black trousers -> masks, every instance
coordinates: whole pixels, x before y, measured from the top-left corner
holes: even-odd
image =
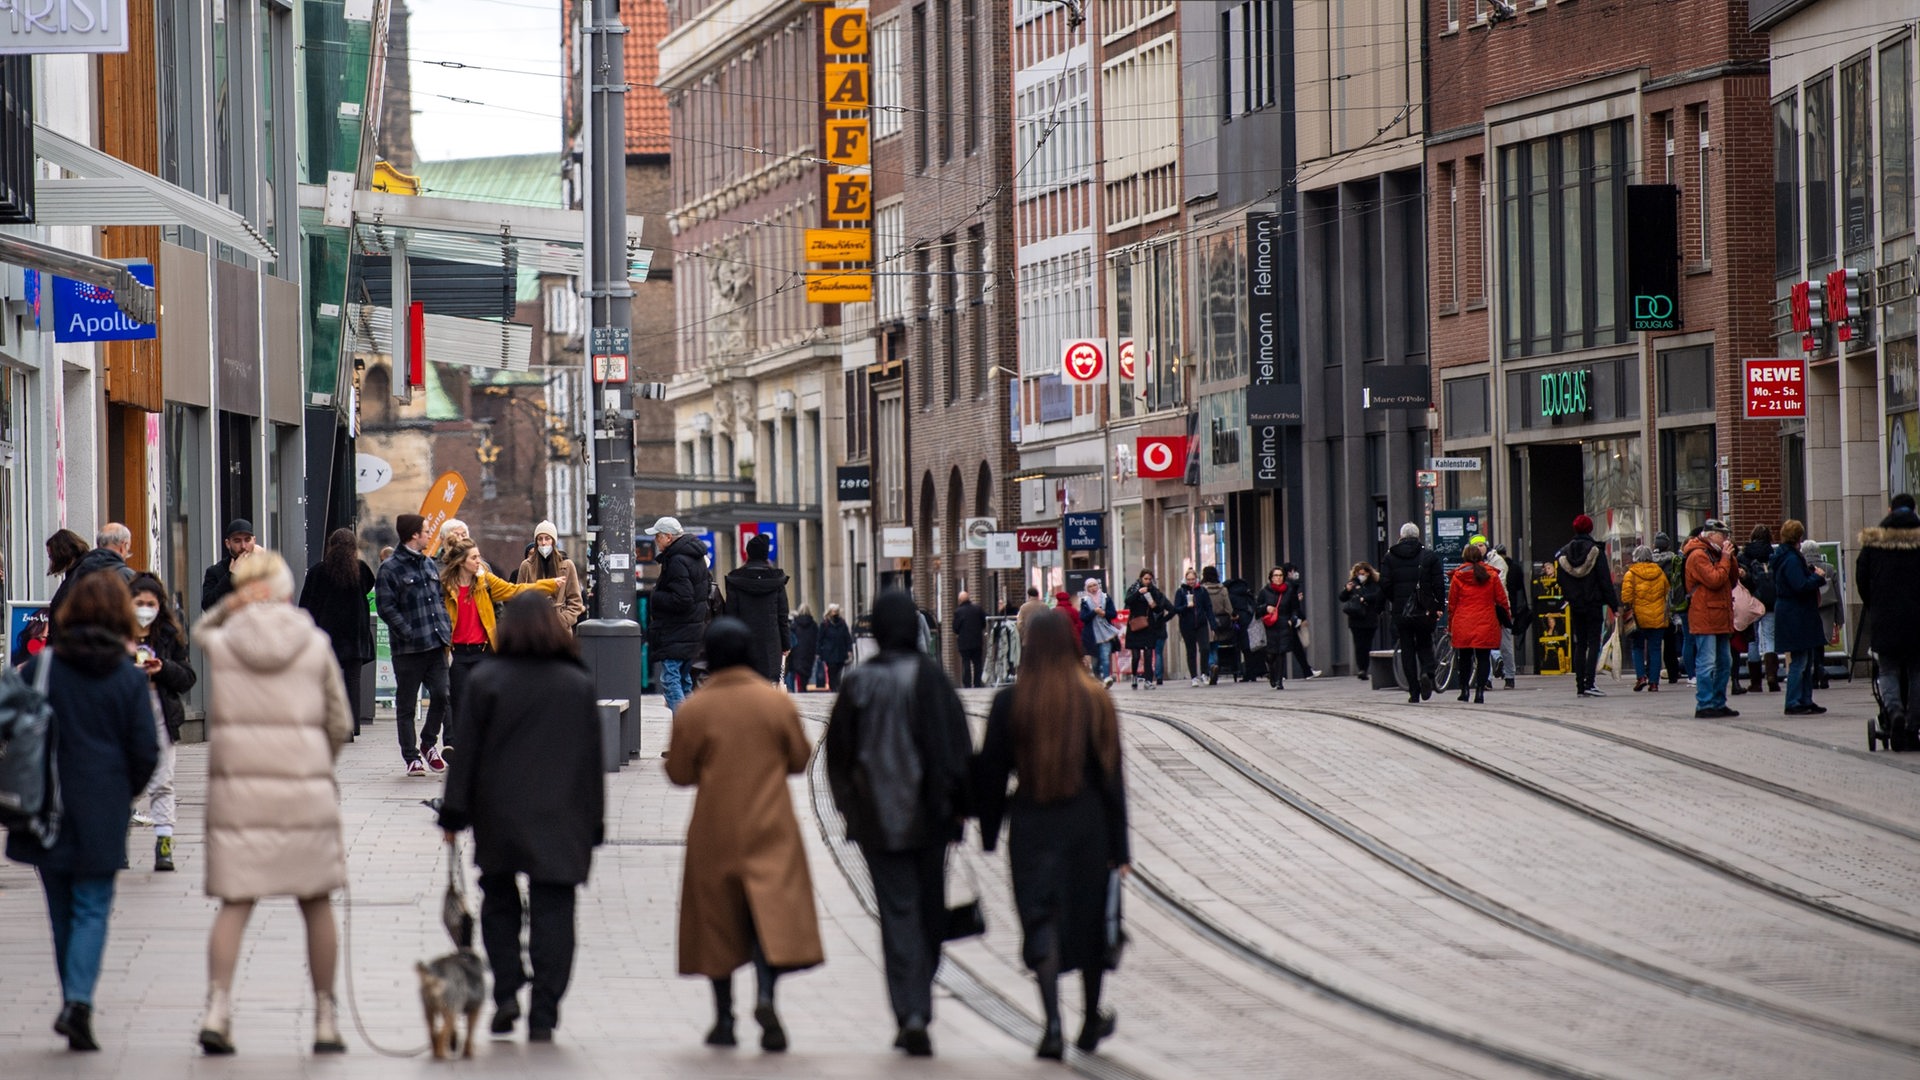
[[[837,692],[841,687],[841,678],[845,663],[834,664],[830,663],[825,665],[826,688]]]
[[[1370,674],[1370,655],[1376,632],[1372,627],[1358,627],[1348,626],[1354,650],[1354,671],[1357,676]]]
[[[342,661],[335,658],[344,682],[344,686],[352,717],[353,733],[356,737],[360,734],[362,721],[361,677],[365,662],[354,662]]]
[[[1291,636],[1290,653],[1297,661],[1299,669],[1299,678],[1305,679],[1313,675],[1313,669],[1308,658],[1307,647],[1301,640],[1297,628]]]
[[[940,957],[945,925],[945,844],[900,852],[862,851],[876,893],[888,990],[897,1023],[904,1027],[911,1019],[932,1020],[932,985]]]
[[[1434,624],[1428,619],[1396,620],[1395,625],[1400,668],[1410,694],[1417,695],[1422,687],[1422,677],[1431,678],[1437,667],[1433,643]]]
[[[963,688],[978,688],[981,684],[983,665],[983,649],[958,649],[961,671],[961,683]]]
[[[439,741],[449,695],[447,654],[442,650],[434,650],[394,655],[392,659],[396,681],[396,724],[398,741],[404,760],[411,762],[419,758],[421,745],[432,746]],[[419,733],[419,741],[415,742],[415,718],[418,694],[424,686],[430,696],[424,724]]]
[[[513,1001],[520,988],[530,981],[520,953],[523,917],[526,921],[532,990],[528,1019],[530,1028],[552,1029],[558,1025],[559,1003],[569,984],[575,948],[575,912],[576,890],[574,885],[529,881],[527,903],[524,910],[516,874],[481,875],[482,892],[481,929],[483,943],[494,980],[493,996],[497,1007]]]
[[[449,673],[448,711],[446,716],[444,743],[450,747],[458,745],[458,738],[465,726],[466,715],[469,708],[466,691],[467,684],[473,670],[480,662],[491,654],[489,649],[483,648],[476,649],[455,645],[452,652]]]
[[[1206,664],[1210,633],[1204,626],[1190,634],[1183,630],[1181,634],[1189,677],[1202,676],[1206,674]]]
[[[1496,650],[1481,648],[1455,649],[1455,687],[1464,694],[1469,690],[1482,691],[1490,684],[1491,656]]]
[[[1571,660],[1577,683],[1577,691],[1595,687],[1596,667],[1602,638],[1604,609],[1569,609],[1569,623],[1571,642]]]

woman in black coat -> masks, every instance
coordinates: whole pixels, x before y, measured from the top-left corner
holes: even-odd
[[[1339,594],[1354,648],[1356,678],[1369,679],[1370,655],[1385,602],[1377,571],[1364,560],[1353,565],[1348,581]]]
[[[1292,583],[1287,580],[1287,571],[1280,566],[1270,570],[1268,582],[1255,599],[1255,617],[1264,629],[1268,682],[1273,689],[1284,690],[1284,676],[1287,656],[1294,647],[1294,623],[1299,608]]]
[[[1053,612],[1037,615],[1030,626],[1020,681],[995,695],[984,741],[974,764],[983,845],[989,852],[996,847],[1003,818],[1010,818],[1011,877],[1023,934],[1023,957],[1038,983],[1047,1022],[1037,1054],[1058,1061],[1064,1054],[1057,982],[1062,973],[1079,970],[1083,980],[1085,1012],[1077,1046],[1088,1053],[1115,1029],[1114,1013],[1099,1009],[1103,979],[1111,958],[1104,933],[1107,893],[1131,867],[1117,719],[1111,698],[1081,665],[1070,625],[1063,615]],[[1018,789],[1008,797],[1008,776],[1018,775]]]
[[[829,604],[825,611],[825,616],[819,632],[819,658],[825,669],[827,689],[837,692],[840,688],[843,668],[852,654],[853,638],[851,629],[846,621],[838,604]]]
[[[321,561],[309,569],[297,604],[309,612],[317,626],[327,633],[340,668],[352,714],[355,735],[359,734],[361,719],[361,672],[364,664],[376,658],[367,597],[376,584],[373,573],[358,556],[355,535],[350,529],[340,528],[329,534]]]
[[[791,650],[787,660],[787,670],[793,681],[795,692],[806,692],[819,654],[821,627],[811,614],[809,605],[802,603],[798,608],[791,622]]]
[[[51,648],[28,662],[21,675],[32,686],[45,666],[47,693],[55,715],[48,739],[60,750],[55,757],[63,810],[54,842],[46,846],[33,828],[9,829],[6,846],[7,858],[37,867],[47,901],[64,1004],[53,1026],[73,1051],[99,1050],[91,1029],[91,1010],[113,902],[116,874],[125,861],[129,802],[143,792],[157,764],[159,719],[155,714],[146,673],[130,661],[128,643],[134,631],[132,600],[126,585],[116,574],[92,574],[76,582],[65,602]]]
[[[159,743],[159,760],[146,792],[149,802],[149,815],[155,835],[155,872],[173,872],[173,841],[176,805],[174,784],[175,754],[185,716],[182,696],[196,684],[197,676],[191,665],[184,636],[163,583],[154,575],[144,574],[136,578],[131,588],[134,604],[136,659],[146,674],[160,704],[164,728]]]
[[[1137,690],[1144,683],[1150,689],[1163,681],[1164,673],[1158,670],[1158,650],[1167,637],[1166,625],[1172,616],[1171,605],[1164,593],[1157,589],[1152,571],[1143,569],[1134,584],[1129,587],[1124,604],[1129,619],[1125,640],[1133,660],[1132,687]]]
[[[549,595],[529,593],[509,601],[501,611],[495,654],[478,664],[468,683],[469,725],[448,773],[439,820],[450,844],[456,832],[471,827],[482,892],[481,931],[494,979],[495,1012],[490,1030],[497,1035],[510,1034],[521,1014],[516,993],[529,979],[521,964],[522,907],[517,875],[528,876],[528,952],[533,964],[528,1036],[533,1041],[550,1041],[573,965],[575,889],[587,880],[593,848],[604,840],[604,793],[600,733],[592,681]]]

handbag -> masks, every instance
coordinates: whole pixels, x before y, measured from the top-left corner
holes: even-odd
[[[1354,595],[1342,603],[1341,612],[1349,617],[1358,618],[1364,617],[1369,614],[1368,606],[1364,598],[1359,595]]]
[[[1140,632],[1148,629],[1151,621],[1149,616],[1144,615],[1135,615],[1129,618],[1128,627],[1129,632]]]
[[[1617,680],[1621,675],[1621,655],[1620,634],[1616,632],[1607,637],[1600,649],[1596,667],[1596,671],[1607,671]]]
[[[1258,620],[1249,624],[1246,629],[1247,647],[1249,651],[1261,651],[1266,648],[1267,636],[1265,628]]]
[[[1107,970],[1117,970],[1129,939],[1125,930],[1122,905],[1123,879],[1119,869],[1110,870],[1104,914],[1103,967]]]
[[[1747,590],[1743,583],[1736,582],[1733,587],[1732,596],[1732,622],[1735,630],[1743,632],[1766,614],[1764,604]]]
[[[1269,627],[1275,626],[1278,622],[1279,616],[1277,609],[1272,609],[1261,616],[1260,621],[1264,626]]]
[[[987,931],[981,900],[981,894],[976,875],[971,863],[962,857],[957,860],[961,863],[973,898],[946,908],[942,940],[949,942],[982,935]],[[950,850],[950,854],[957,852],[961,845],[955,844]]]
[[[1300,648],[1311,648],[1311,637],[1308,623],[1303,620],[1294,625],[1294,631]]]

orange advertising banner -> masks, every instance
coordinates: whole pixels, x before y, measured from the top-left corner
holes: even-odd
[[[865,116],[854,118],[829,118],[825,120],[826,148],[825,158],[837,165],[852,167],[862,167],[870,164],[870,134],[869,121]]]
[[[873,301],[873,277],[871,271],[808,271],[806,279],[806,293],[808,303],[864,303]]]
[[[870,66],[865,63],[827,63],[825,67],[823,107],[829,110],[864,110],[870,107],[871,99]]]
[[[805,258],[810,262],[866,263],[872,260],[872,232],[864,229],[808,229],[804,233]]]
[[[825,177],[828,185],[827,220],[834,222],[869,222],[872,217],[872,202],[871,177],[866,174],[836,174]]]
[[[440,541],[439,530],[446,521],[456,515],[467,491],[467,484],[458,472],[448,471],[437,478],[421,506],[420,513],[423,518],[428,540],[425,552],[430,555],[437,553]]]
[[[867,14],[866,10],[847,8],[828,8],[823,13],[822,25],[824,52],[828,55],[863,55],[867,53],[869,40]]]

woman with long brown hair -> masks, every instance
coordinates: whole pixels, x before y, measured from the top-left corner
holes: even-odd
[[[451,541],[440,553],[442,590],[452,635],[447,718],[450,734],[443,737],[442,754],[454,744],[464,725],[468,681],[475,666],[494,651],[496,634],[496,609],[512,598],[529,591],[538,591],[552,598],[564,583],[559,578],[543,579],[525,585],[512,584],[492,573],[486,566],[477,546],[469,539],[462,538]],[[434,763],[444,758],[426,753],[428,768],[438,771]]]
[[[375,576],[359,556],[357,537],[351,529],[338,528],[327,537],[321,561],[309,568],[297,603],[328,636],[344,685],[353,719],[354,733],[358,735],[361,715],[360,684],[363,665],[375,659],[375,644],[371,626],[368,597],[375,587]]]
[[[1110,697],[1081,664],[1070,624],[1063,615],[1050,611],[1033,619],[1022,658],[1020,681],[995,696],[975,770],[981,787],[977,801],[984,847],[994,850],[1003,817],[1010,818],[1010,858],[1013,888],[1024,935],[1023,956],[1038,983],[1047,1024],[1036,1054],[1058,1061],[1064,1053],[1057,983],[1062,972],[1081,971],[1086,1012],[1077,1045],[1089,1053],[1115,1029],[1115,1015],[1098,1007],[1108,959],[1105,936],[1105,908],[1111,872],[1127,872],[1130,862],[1117,716]],[[1018,775],[1018,788],[1008,796],[1008,776]]]

